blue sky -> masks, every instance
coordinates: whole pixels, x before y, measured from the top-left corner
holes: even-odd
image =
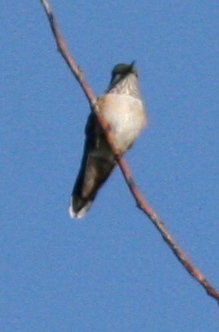
[[[70,220],[67,212],[69,197],[79,167],[84,137],[84,127],[89,109],[83,94],[57,50],[45,15],[39,1],[16,1],[2,3],[0,103],[1,131],[0,147],[1,151],[0,176],[1,181],[0,284],[0,319],[1,331],[77,331],[81,332],[102,331],[217,332],[219,327],[218,305],[185,271],[152,225],[136,207],[118,168],[101,191],[87,216],[80,221]],[[82,69],[95,94],[100,95],[108,84],[112,67],[117,63],[135,61],[139,72],[141,92],[147,106],[149,125],[125,158],[141,191],[164,222],[178,243],[215,288],[219,289],[219,213],[218,208],[219,186],[218,172],[219,78],[219,3],[215,1],[131,1],[58,1],[52,0],[51,4],[59,26],[71,52]]]

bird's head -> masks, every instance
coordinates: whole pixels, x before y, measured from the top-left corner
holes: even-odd
[[[132,74],[138,77],[137,70],[134,65],[135,64],[134,60],[131,64],[125,64],[123,63],[115,65],[112,71],[111,76],[111,84],[115,84],[117,83],[128,76],[128,75]]]

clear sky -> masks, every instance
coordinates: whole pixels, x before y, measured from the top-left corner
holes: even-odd
[[[2,1],[0,38],[1,36],[0,114],[1,118],[0,209],[1,213],[0,252],[0,331],[5,332],[89,331],[120,332],[144,331],[163,332],[219,332],[219,306],[184,270],[148,219],[137,209],[119,170],[115,171],[98,196],[87,216],[80,221],[70,220],[67,209],[70,193],[79,168],[84,138],[84,126],[90,109],[79,87],[57,50],[44,12],[39,1]],[[99,95],[107,87],[112,67],[118,63],[136,60],[142,96],[147,106],[149,125],[125,158],[141,191],[166,225],[178,243],[215,288],[219,291],[219,139],[219,2],[210,0],[140,1],[129,0],[105,1],[53,0],[51,4],[59,26],[71,52],[82,69],[95,94]]]

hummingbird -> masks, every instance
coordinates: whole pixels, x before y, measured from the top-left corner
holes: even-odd
[[[117,64],[113,69],[111,73],[111,79],[107,89],[97,100],[98,109],[106,120],[113,135],[115,148],[119,153],[119,155],[123,155],[132,145],[142,130],[146,125],[146,116],[143,103],[141,97],[138,86],[138,74],[133,62],[130,64]],[[98,121],[94,112],[90,112],[85,129],[85,136],[86,136],[81,164],[73,190],[70,201],[69,213],[72,218],[82,218],[90,208],[99,190],[105,182],[113,170],[116,165],[115,157],[105,137],[105,135]]]

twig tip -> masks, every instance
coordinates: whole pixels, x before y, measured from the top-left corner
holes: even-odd
[[[50,6],[47,0],[41,0],[42,3],[48,15],[51,15],[52,13],[52,11]]]

